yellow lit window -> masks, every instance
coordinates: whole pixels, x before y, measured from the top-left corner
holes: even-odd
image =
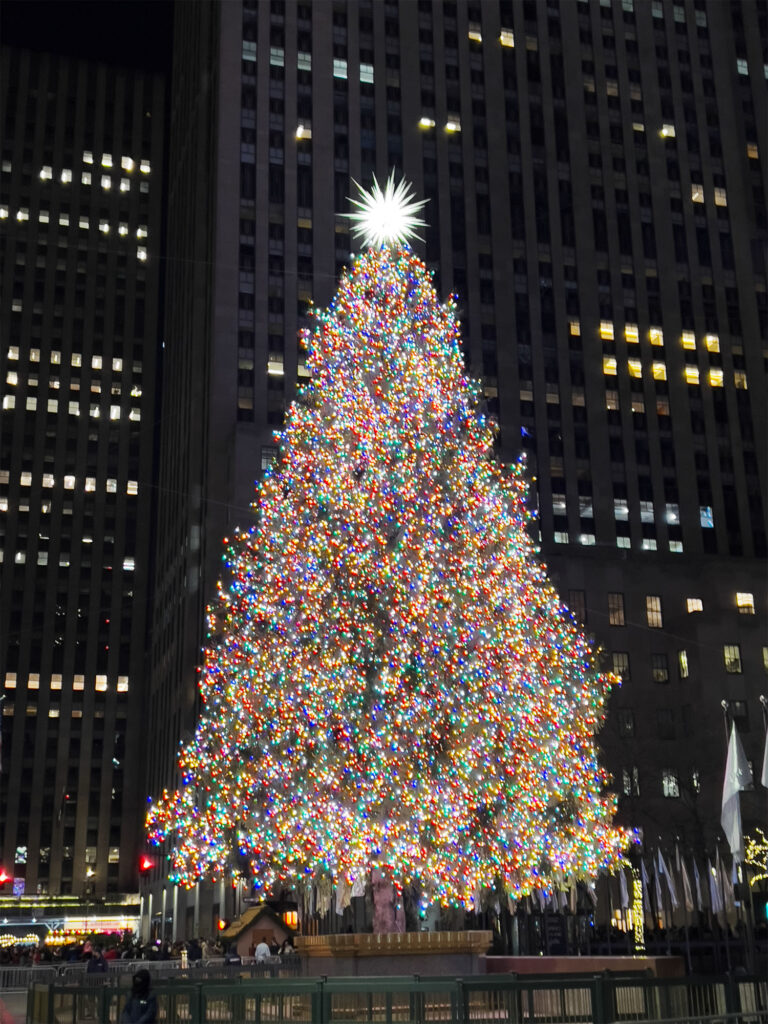
[[[426,116],[422,116],[418,122],[418,126],[423,129],[429,129],[435,127],[435,122],[434,118]]]
[[[121,159],[121,168],[129,172],[133,170],[135,165],[133,159],[128,156],[123,156]]]
[[[580,336],[581,332],[580,323],[578,320],[571,320],[569,323],[570,336]]]
[[[599,330],[600,332],[600,337],[604,340],[614,340],[614,327],[612,322],[608,321],[601,321]]]
[[[296,140],[311,140],[312,136],[312,129],[310,125],[305,123],[299,123],[296,129],[295,136]]]
[[[675,138],[676,136],[675,126],[672,124],[663,124],[660,134],[662,138]]]
[[[748,388],[746,372],[737,369],[734,373],[734,385],[736,389],[743,390],[747,390]]]
[[[756,143],[750,142],[747,145],[747,152],[748,158],[753,159],[758,159],[759,155],[758,147]]]
[[[723,370],[719,368],[713,368],[709,370],[709,384],[713,387],[723,387]]]
[[[742,592],[737,592],[737,606],[740,613],[754,615],[755,611],[754,597],[752,593]]]
[[[649,340],[652,345],[663,346],[664,342],[663,335],[663,330],[659,327],[651,327],[649,330]]]
[[[703,612],[703,601],[699,598],[689,597],[686,602],[687,613]]]
[[[106,675],[96,675],[95,688],[98,691],[103,692],[107,690],[107,679]]]
[[[698,385],[700,381],[700,376],[698,367],[687,365],[685,368],[685,377],[688,384]]]
[[[107,190],[111,190],[112,184],[111,177],[108,175],[101,175],[101,185],[102,189]]]
[[[447,120],[445,126],[445,131],[449,133],[457,133],[461,131],[461,125],[460,121],[458,117],[454,117]]]
[[[707,334],[704,338],[705,346],[709,352],[720,352],[720,347],[719,336],[716,334]]]
[[[666,380],[667,378],[666,365],[662,362],[652,362],[652,375],[655,380]]]
[[[17,682],[17,676],[15,672],[7,672],[5,678],[5,689],[15,689]]]
[[[638,326],[635,324],[625,324],[625,340],[629,343],[639,343],[639,335]]]
[[[634,132],[645,132],[645,127],[642,122],[633,122],[632,127]]]
[[[714,190],[715,205],[721,207],[727,207],[727,197],[725,189],[716,187]]]
[[[50,686],[52,690],[62,690],[62,678],[61,674],[55,673],[51,675],[51,679]]]
[[[642,378],[642,365],[640,360],[630,359],[628,362],[628,370],[631,377],[638,378]]]
[[[138,495],[138,482],[133,480],[127,480],[126,493],[129,495]]]
[[[693,203],[704,203],[704,194],[703,185],[694,182],[691,187],[691,198]]]
[[[102,155],[101,166],[107,168],[111,168],[113,165],[112,157],[111,154],[105,153]]]
[[[695,350],[696,347],[695,336],[694,332],[690,331],[684,331],[681,336],[682,348],[690,350]]]
[[[140,169],[141,173],[145,174],[149,174],[151,169],[149,160],[142,160],[140,164]]]
[[[482,35],[480,26],[474,23],[470,23],[468,29],[468,37],[472,42],[482,43]]]
[[[117,683],[117,692],[128,692],[129,686],[129,680],[128,676],[118,676]]]
[[[84,676],[80,674],[75,674],[73,678],[73,690],[78,691],[84,690]]]
[[[604,357],[603,362],[603,371],[605,375],[617,375],[617,360],[613,357]]]
[[[501,30],[499,39],[502,46],[511,48],[515,46],[514,37],[514,32],[510,29],[501,28]]]

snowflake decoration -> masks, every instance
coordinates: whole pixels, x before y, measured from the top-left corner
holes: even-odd
[[[350,202],[359,209],[355,212],[343,215],[353,222],[352,231],[356,238],[360,238],[364,245],[376,247],[405,244],[412,238],[420,238],[416,229],[427,225],[419,215],[428,200],[417,200],[411,185],[404,178],[395,186],[393,170],[382,192],[374,174],[372,189],[368,193],[361,185],[353,181],[359,192],[361,199],[348,198]]]

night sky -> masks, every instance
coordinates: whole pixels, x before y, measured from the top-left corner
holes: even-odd
[[[126,66],[161,71],[170,70],[172,23],[172,0],[3,0],[0,4],[0,41],[5,45],[92,59],[116,66]]]

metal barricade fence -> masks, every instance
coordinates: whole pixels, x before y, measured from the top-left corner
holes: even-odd
[[[57,976],[56,968],[52,966],[13,966],[0,966],[0,990],[27,989],[33,981],[54,983]]]

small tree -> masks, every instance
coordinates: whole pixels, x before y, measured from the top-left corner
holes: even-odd
[[[390,242],[366,250],[343,276],[335,298],[306,339],[310,377],[287,414],[277,461],[258,486],[258,525],[236,536],[226,553],[226,581],[209,613],[209,637],[201,681],[202,713],[194,740],[180,751],[181,787],[151,805],[148,817],[150,839],[171,842],[172,876],[183,885],[227,870],[234,854],[250,859],[257,884],[302,886],[323,877],[348,885],[373,873],[418,885],[424,900],[469,904],[483,888],[493,887],[515,899],[535,888],[548,889],[617,865],[630,836],[611,824],[615,805],[594,747],[611,678],[598,672],[590,646],[549,582],[526,528],[529,522],[523,462],[506,470],[493,456],[494,429],[478,409],[478,387],[463,370],[454,304],[440,304],[425,266],[407,246]]]

